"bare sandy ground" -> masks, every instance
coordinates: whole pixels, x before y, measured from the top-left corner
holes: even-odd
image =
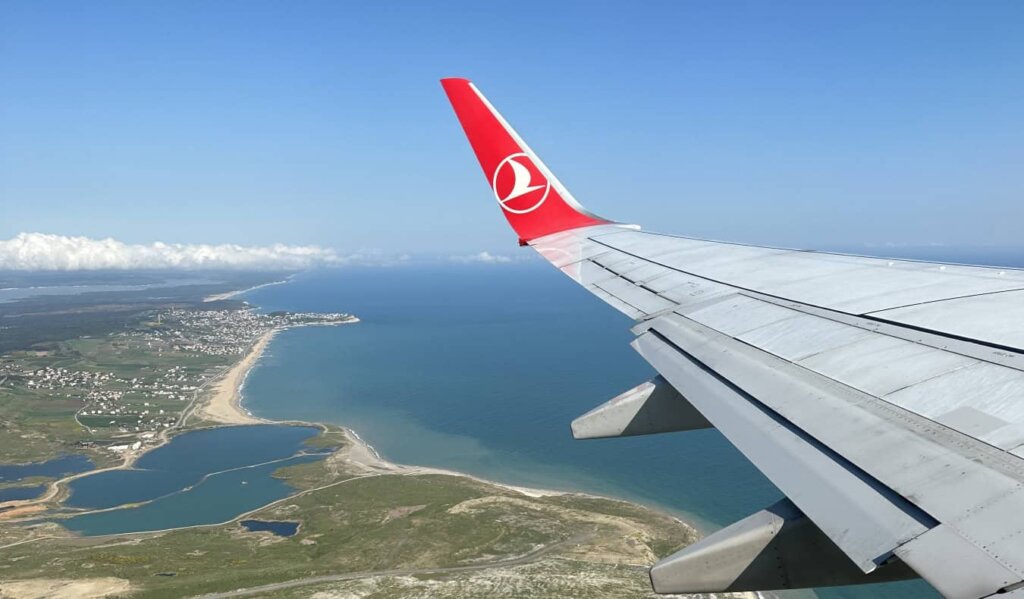
[[[0,520],[19,518],[37,513],[46,510],[45,506],[41,505],[29,505],[19,504],[12,502],[0,504],[4,506],[15,505],[20,505],[20,507],[14,507],[0,513]]]
[[[467,478],[489,485],[495,486],[516,492],[529,497],[537,497],[565,495],[565,492],[545,489],[523,487],[501,483],[481,478],[457,471],[438,468],[397,464],[384,459],[371,445],[364,440],[353,430],[344,427],[344,432],[349,443],[340,456],[346,463],[360,468],[368,472],[383,472],[410,475],[437,474]]]
[[[19,599],[34,599],[38,598],[63,599],[97,598],[124,594],[130,591],[131,587],[128,580],[110,577],[88,578],[71,580],[61,579],[37,579],[17,581],[0,582],[0,597]]]
[[[260,358],[270,342],[280,329],[275,328],[262,335],[253,345],[245,356],[241,360],[228,370],[220,380],[212,386],[212,392],[199,410],[199,414],[205,419],[224,424],[253,424],[267,421],[250,415],[241,405],[242,396],[241,387],[247,375]]]

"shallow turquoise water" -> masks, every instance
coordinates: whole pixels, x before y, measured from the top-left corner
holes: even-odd
[[[655,374],[629,347],[631,322],[546,265],[520,265],[354,269],[306,274],[287,285],[264,288],[248,294],[247,299],[267,310],[351,311],[364,321],[354,326],[292,329],[278,336],[245,383],[245,406],[262,417],[339,423],[353,427],[389,459],[404,463],[451,468],[510,483],[593,492],[637,500],[683,513],[709,530],[727,524],[775,502],[782,495],[715,430],[614,440],[573,441],[569,434],[569,422],[576,416]],[[917,582],[820,591],[826,597],[936,597],[927,585]]]

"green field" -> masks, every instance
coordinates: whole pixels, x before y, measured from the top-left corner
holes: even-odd
[[[119,379],[95,388],[65,387],[51,389],[31,388],[24,377],[9,375],[0,388],[0,463],[19,463],[41,461],[65,453],[87,453],[100,465],[117,463],[121,459],[104,448],[110,445],[132,441],[140,418],[134,413],[148,410],[146,417],[170,423],[175,421],[188,402],[155,394],[147,390],[134,390],[120,381],[136,379],[140,385],[150,386],[161,381],[169,369],[177,366],[189,382],[200,385],[202,376],[210,377],[233,362],[235,358],[145,347],[145,342],[129,337],[115,335],[98,339],[79,339],[57,343],[46,352],[26,351],[10,352],[1,358],[7,371],[32,371],[48,367],[75,372],[110,373]],[[124,393],[117,405],[132,413],[124,415],[101,415],[77,414],[87,406],[87,395],[90,390]]]

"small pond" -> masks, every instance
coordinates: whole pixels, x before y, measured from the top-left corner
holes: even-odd
[[[270,532],[278,536],[287,537],[293,536],[297,531],[299,527],[299,522],[283,521],[268,521],[249,519],[239,521],[241,525],[251,532]]]

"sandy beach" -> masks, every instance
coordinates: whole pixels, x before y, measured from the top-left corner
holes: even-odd
[[[292,279],[295,275],[291,275],[283,280],[266,283],[243,289],[230,291],[223,293],[211,295],[203,298],[203,302],[212,302],[230,299],[242,294],[258,289],[262,288],[286,283]]]
[[[348,443],[341,453],[341,457],[348,465],[358,467],[367,472],[381,472],[410,475],[437,474],[467,478],[486,484],[495,486],[516,492],[529,497],[539,497],[571,494],[561,491],[511,485],[474,476],[463,472],[439,468],[398,464],[385,459],[368,443],[351,429],[344,426],[343,430]],[[571,493],[579,495],[587,495],[583,493]]]
[[[251,347],[246,355],[226,372],[221,379],[211,385],[211,393],[199,410],[199,415],[205,419],[224,424],[253,424],[267,421],[253,416],[241,406],[242,395],[241,387],[251,369],[258,361],[272,339],[281,330],[276,328],[262,335]]]

